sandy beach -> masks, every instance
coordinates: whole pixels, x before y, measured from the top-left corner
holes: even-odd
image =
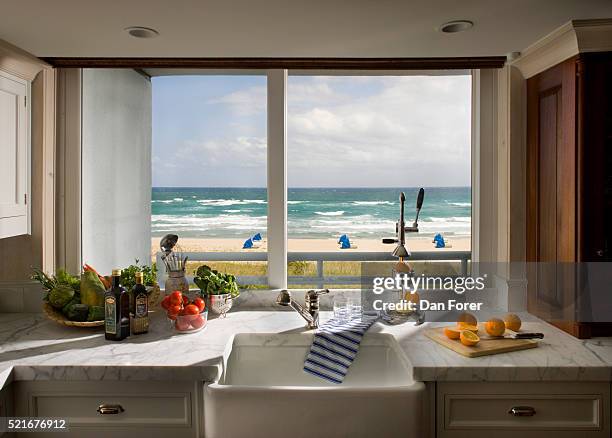
[[[292,252],[347,252],[356,251],[376,252],[393,251],[393,245],[387,245],[376,239],[351,239],[352,249],[340,249],[336,239],[318,239],[288,239],[288,250]],[[181,250],[185,252],[244,252],[267,251],[267,240],[265,239],[253,249],[242,249],[244,239],[220,238],[180,238],[178,244]],[[410,251],[470,251],[471,239],[467,237],[448,238],[446,241],[448,246],[442,249],[435,248],[434,244],[430,238],[418,237],[420,238],[408,238],[406,245]],[[160,238],[155,236],[152,240],[152,256],[158,251]]]

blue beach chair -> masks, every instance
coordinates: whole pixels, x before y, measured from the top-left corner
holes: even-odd
[[[262,237],[260,233],[255,234],[252,238],[252,241],[261,241],[262,239]]]
[[[248,249],[253,248],[253,242],[251,238],[250,238],[246,240],[243,245],[243,249]]]
[[[340,245],[340,249],[350,249],[351,247],[350,241],[347,235],[345,234],[339,238],[338,242]]]
[[[446,246],[445,243],[443,236],[439,233],[437,233],[434,237],[433,242],[435,243],[435,247],[438,248],[443,248]]]

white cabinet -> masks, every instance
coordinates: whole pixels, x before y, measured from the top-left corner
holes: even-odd
[[[111,438],[142,436],[150,437],[195,438],[201,435],[202,428],[200,424],[203,410],[201,385],[196,382],[179,381],[171,382],[143,381],[21,381],[12,383],[15,396],[15,414],[20,417],[43,417],[66,418],[70,431],[61,435],[66,437]],[[24,433],[19,436],[29,436]]]
[[[449,383],[437,384],[437,438],[468,437],[472,438],[491,437],[493,433],[496,438],[509,437],[534,438],[561,437],[610,437],[610,387],[608,383],[574,382],[554,383],[550,382],[482,383]]]
[[[28,97],[30,85],[27,81],[0,70],[0,173],[1,177],[0,188],[0,238],[10,237],[29,233],[29,207],[30,147],[30,117]]]

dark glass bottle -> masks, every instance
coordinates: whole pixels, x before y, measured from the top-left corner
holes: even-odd
[[[136,283],[132,290],[132,295],[134,302],[134,307],[132,317],[132,334],[143,334],[148,332],[149,325],[148,310],[148,294],[146,288],[143,284],[143,273],[138,271],[135,275]]]
[[[108,340],[120,341],[129,336],[130,332],[129,301],[129,295],[125,289],[120,285],[121,274],[121,270],[115,268],[112,272],[112,286],[110,290],[105,293],[104,301],[105,313],[105,338]]]

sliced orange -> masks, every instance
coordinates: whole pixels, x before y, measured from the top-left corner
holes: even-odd
[[[498,337],[503,335],[505,331],[505,323],[501,319],[495,318],[490,318],[485,324],[485,329],[487,333],[491,336]]]
[[[445,327],[444,330],[444,334],[450,339],[456,340],[460,338],[460,335],[461,331],[452,327]]]
[[[522,322],[519,316],[518,315],[509,313],[510,314],[505,315],[504,318],[505,327],[508,329],[516,332],[520,330]]]
[[[473,346],[477,344],[479,342],[480,338],[473,332],[468,330],[465,330],[460,332],[460,340],[463,345],[469,346]]]
[[[458,322],[457,324],[457,328],[461,331],[466,330],[470,331],[474,333],[478,333],[478,327],[477,325],[473,325],[465,322]]]

